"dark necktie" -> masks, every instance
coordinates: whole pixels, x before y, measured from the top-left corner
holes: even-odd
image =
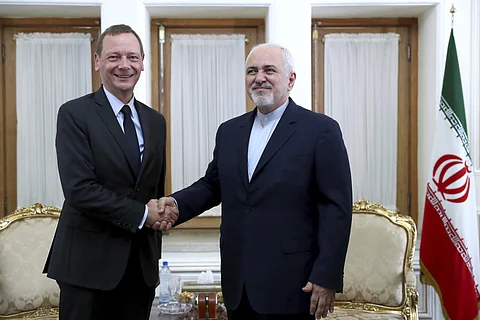
[[[121,110],[124,116],[124,123],[123,121],[125,137],[130,150],[133,157],[134,162],[132,163],[135,174],[137,177],[140,169],[140,153],[138,140],[134,124],[131,117],[131,110],[128,105],[124,105]]]

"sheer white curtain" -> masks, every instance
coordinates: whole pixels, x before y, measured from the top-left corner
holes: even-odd
[[[171,149],[172,191],[178,190],[189,185],[204,175],[206,169],[212,158],[215,141],[216,130],[221,123],[246,111],[244,75],[245,45],[245,35],[172,35],[171,86]],[[206,215],[218,215],[218,208]]]
[[[64,199],[58,174],[55,146],[56,122],[57,111],[62,103],[90,92],[92,88],[91,73],[91,34],[75,33],[54,34],[50,33],[19,33],[16,39],[16,90],[17,132],[17,200],[18,206],[28,206],[36,202],[40,202],[45,205],[61,206]]]
[[[325,113],[337,120],[340,124],[348,151],[352,170],[353,190],[354,200],[358,200],[363,198],[380,203],[390,208],[396,208],[397,162],[397,124],[398,90],[398,34],[330,34],[325,36]]]

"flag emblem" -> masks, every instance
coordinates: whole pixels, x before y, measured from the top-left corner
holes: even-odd
[[[470,187],[470,178],[468,174],[471,170],[463,159],[453,154],[445,154],[436,161],[433,172],[433,181],[444,200],[456,203],[460,203],[466,201],[469,195]]]

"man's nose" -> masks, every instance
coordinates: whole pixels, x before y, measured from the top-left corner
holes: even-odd
[[[122,56],[120,60],[119,68],[124,69],[128,69],[130,66],[129,62],[126,56]]]
[[[255,77],[255,83],[262,83],[266,81],[265,74],[263,71],[259,71],[259,73],[258,71]]]

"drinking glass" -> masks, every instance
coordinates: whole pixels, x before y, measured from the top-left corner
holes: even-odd
[[[170,296],[170,302],[178,303],[179,301],[179,296],[181,292],[181,277],[178,275],[171,274],[171,280],[169,284]]]

